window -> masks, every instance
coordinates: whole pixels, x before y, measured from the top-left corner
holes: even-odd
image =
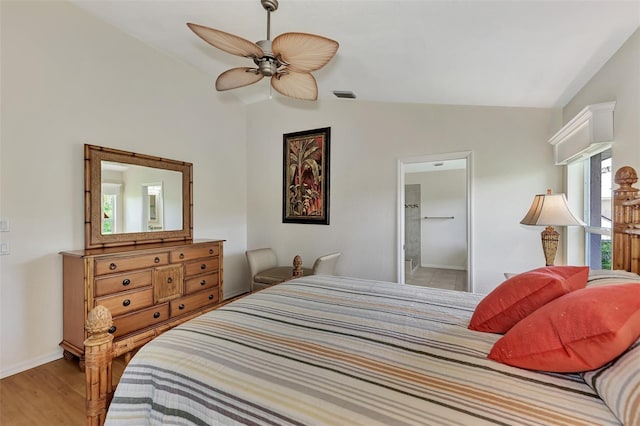
[[[583,219],[587,226],[572,233],[569,237],[569,243],[576,247],[583,248],[582,262],[593,269],[611,269],[612,182],[611,163],[611,150],[608,148],[586,158],[580,159],[569,164],[568,171],[568,191],[573,202],[574,211],[583,210]],[[577,262],[577,256],[569,256],[570,262]],[[582,237],[583,242],[576,241]]]

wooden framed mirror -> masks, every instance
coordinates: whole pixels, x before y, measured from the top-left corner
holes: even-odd
[[[85,249],[164,242],[192,240],[192,216],[193,212],[192,193],[192,164],[184,162],[108,148],[85,144]]]

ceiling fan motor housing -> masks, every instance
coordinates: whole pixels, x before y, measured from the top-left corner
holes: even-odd
[[[261,58],[253,60],[259,68],[261,74],[268,77],[277,74],[277,68],[281,65],[274,56],[272,50],[272,44],[271,40],[262,40],[255,43],[263,50],[264,56]]]

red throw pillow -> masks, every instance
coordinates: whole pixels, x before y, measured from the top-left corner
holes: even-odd
[[[517,367],[535,370],[558,372],[575,372],[586,371],[598,368],[613,360],[629,348],[634,341],[640,337],[640,287],[636,284],[621,284],[609,286],[585,288],[568,294],[549,303],[518,323],[494,345],[487,358]]]
[[[484,332],[505,333],[519,321],[547,303],[568,293],[585,287],[588,278],[589,268],[585,266],[550,266],[537,269],[514,276],[505,281],[488,294],[477,306],[469,324],[469,329]]]

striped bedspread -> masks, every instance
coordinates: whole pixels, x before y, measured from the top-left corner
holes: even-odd
[[[107,416],[107,425],[207,425],[226,424],[287,425],[605,425],[620,424],[579,375],[549,374],[534,372],[499,364],[485,358],[491,346],[501,336],[467,330],[468,321],[481,296],[444,290],[332,276],[309,276],[278,285],[239,300],[174,328],[143,347],[127,367],[118,386]]]

